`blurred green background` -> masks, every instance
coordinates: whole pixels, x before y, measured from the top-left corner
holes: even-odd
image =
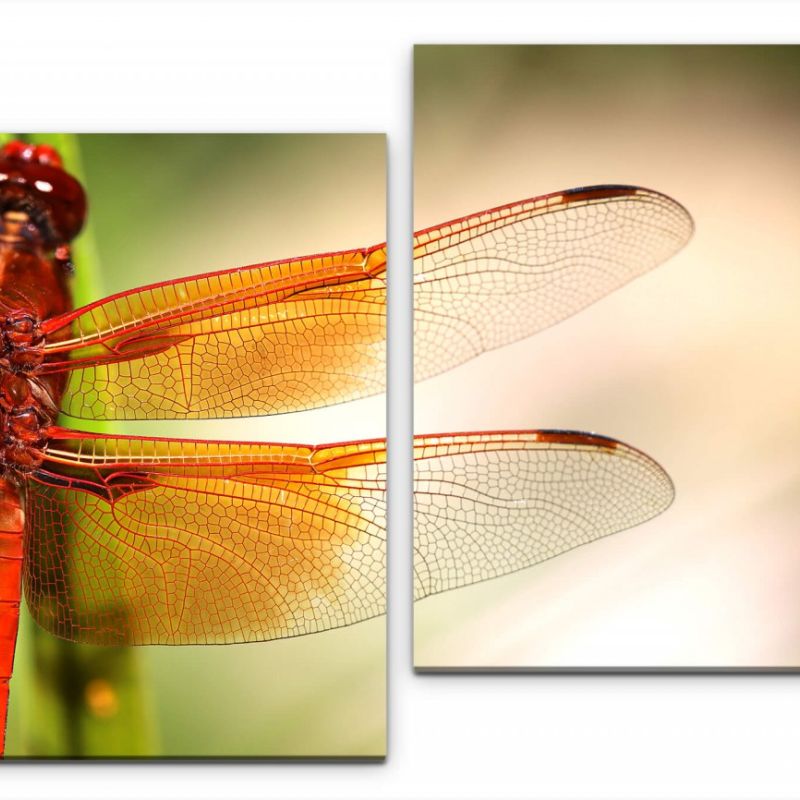
[[[381,756],[385,751],[385,623],[383,618],[320,634],[259,644],[191,647],[91,648],[58,641],[38,629],[24,614],[12,681],[7,756]],[[258,134],[250,135],[55,135],[27,137],[59,145],[70,168],[82,174],[89,199],[89,225],[76,244],[76,306],[151,282],[288,257],[366,246],[385,240],[385,137],[377,135]],[[103,423],[102,430],[143,435],[320,443],[384,435],[384,399],[371,398],[327,409],[266,419],[203,422]],[[90,429],[89,423],[64,419],[72,427]]]

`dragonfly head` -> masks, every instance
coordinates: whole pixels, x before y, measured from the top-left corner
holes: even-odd
[[[0,148],[0,213],[18,211],[27,214],[36,227],[43,244],[48,249],[56,249],[67,245],[79,232],[84,224],[87,206],[85,193],[79,181],[63,169],[61,158],[55,149],[46,145],[34,145],[13,140]]]

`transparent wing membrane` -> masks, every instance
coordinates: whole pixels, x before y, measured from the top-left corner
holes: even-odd
[[[694,226],[688,212],[672,198],[650,190],[627,186],[600,186],[569,190],[522,201],[455,220],[415,234],[414,316],[415,380],[422,380],[454,367],[482,353],[533,334],[569,316],[659,264],[683,247],[690,237]]]
[[[620,442],[596,435],[559,431],[510,431],[415,437],[415,503],[414,586],[416,599],[512,573],[556,556],[578,546],[639,524],[664,511],[673,499],[673,488],[669,477],[657,463],[643,453]]]

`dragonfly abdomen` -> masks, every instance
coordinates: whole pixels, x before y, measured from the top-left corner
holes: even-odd
[[[24,514],[19,489],[12,478],[0,478],[0,754],[4,751],[9,685],[12,669],[19,621],[23,548]]]

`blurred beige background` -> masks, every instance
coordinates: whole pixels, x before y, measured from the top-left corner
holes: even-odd
[[[272,260],[371,245],[385,240],[385,136],[377,135],[92,135],[78,137],[102,272],[102,285],[91,288],[92,299],[153,282]],[[385,753],[386,689],[385,616],[352,626],[297,638],[245,645],[135,648],[148,682],[160,749],[155,755],[262,756],[376,756]],[[384,395],[329,408],[268,418],[216,421],[116,423],[106,429],[131,434],[318,444],[385,435]],[[21,737],[11,737],[25,724],[24,666],[28,643],[23,629],[12,687],[9,753]],[[92,424],[75,420],[74,427],[91,428]]]
[[[696,220],[696,234],[686,249],[661,267],[553,328],[416,386],[415,429],[418,433],[506,428],[565,428],[600,432],[633,444],[657,459],[673,477],[677,493],[674,505],[658,519],[513,575],[427,599],[415,606],[415,653],[417,666],[538,667],[791,667],[800,665],[800,318],[800,149],[800,49],[788,47],[427,47],[415,49],[415,229],[507,202],[580,185],[627,182],[661,190],[684,204]]]

